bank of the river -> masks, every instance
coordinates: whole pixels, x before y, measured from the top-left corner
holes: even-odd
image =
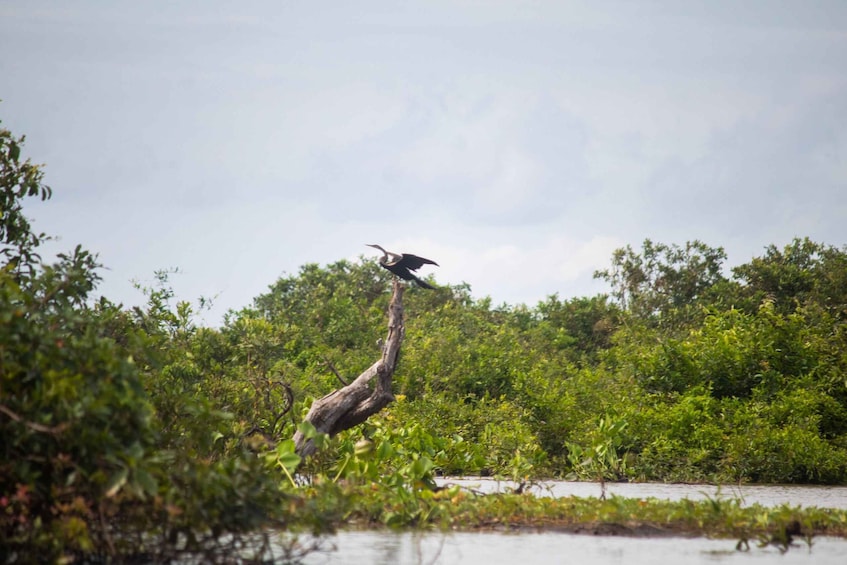
[[[841,495],[840,488],[755,486],[757,501],[733,495],[727,488],[710,485],[681,485],[631,484],[627,498],[615,493],[614,485],[591,483],[538,484],[515,494],[513,484],[484,479],[439,479],[440,490],[390,488],[383,485],[338,484],[317,486],[308,504],[320,504],[324,516],[333,516],[336,535],[320,537],[304,563],[368,562],[377,564],[436,563],[548,563],[565,555],[579,555],[581,560],[599,564],[678,563],[733,563],[747,552],[757,554],[760,563],[839,564],[847,547],[847,508],[828,508],[816,505],[822,498]],[[279,540],[290,539],[291,532],[280,534]],[[581,497],[566,491],[580,491]]]
[[[737,499],[744,506],[759,504],[763,506],[778,506],[784,504],[796,506],[843,509],[847,511],[847,486],[818,485],[698,484],[643,482],[598,482],[555,480],[538,480],[522,486],[516,482],[482,477],[441,477],[436,481],[439,486],[457,485],[483,493],[512,492],[518,488],[538,496],[562,497],[567,496],[587,497],[618,496],[626,498],[677,500]]]
[[[840,507],[847,496],[847,487],[766,485],[723,486],[644,483],[600,483],[555,481],[523,485],[520,493],[514,492],[520,485],[489,478],[439,478],[435,491],[419,485],[339,482],[320,482],[298,489],[298,506],[324,516],[319,535],[313,537],[297,527],[272,534],[269,549],[276,555],[301,555],[303,564],[364,562],[385,565],[432,563],[494,564],[519,562],[528,565],[554,562],[570,555],[578,555],[580,561],[602,565],[684,563],[691,565],[732,564],[752,554],[762,564],[832,565],[842,563],[847,547],[847,507],[826,508],[827,503]],[[305,511],[292,513],[304,517],[311,515]]]
[[[332,495],[320,494],[324,510],[335,517],[337,527],[413,529],[438,529],[448,531],[503,531],[516,532],[543,531],[643,537],[696,536],[731,538],[742,544],[765,542],[785,545],[792,540],[824,536],[847,537],[847,509],[784,503],[775,504],[745,503],[741,498],[705,495],[696,500],[689,498],[670,500],[651,497],[624,497],[606,492],[606,496],[541,496],[527,492],[486,492],[465,484],[448,483],[439,490],[400,490],[370,485],[343,485]],[[695,493],[698,486],[687,485]]]

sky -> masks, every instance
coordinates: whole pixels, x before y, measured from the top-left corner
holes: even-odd
[[[179,299],[214,298],[202,321],[217,326],[226,312],[246,307],[280,277],[296,275],[302,265],[377,256],[367,243],[431,258],[441,266],[421,270],[440,284],[469,284],[475,297],[531,306],[555,293],[564,299],[608,291],[593,271],[609,267],[613,250],[645,240],[681,245],[694,240],[725,249],[732,267],[801,236],[839,248],[847,243],[847,3],[842,0],[634,1],[629,2],[457,0],[340,2],[219,1],[131,2],[120,0],[2,0],[0,8],[0,121],[15,134],[27,136],[24,154],[45,167],[45,181],[54,191],[52,200],[26,204],[36,229],[59,237],[48,249],[61,252],[82,244],[104,263],[99,293],[130,306],[145,299],[132,283],[152,284],[156,270],[179,269],[170,279]]]

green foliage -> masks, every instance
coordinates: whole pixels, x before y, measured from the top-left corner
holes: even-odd
[[[460,397],[467,396],[482,398],[487,396],[498,397],[512,392],[512,384],[516,373],[521,370],[525,356],[518,340],[517,330],[509,325],[498,321],[495,313],[477,308],[469,308],[456,301],[452,300],[435,309],[420,313],[416,323],[407,329],[406,347],[401,366],[404,375],[411,370],[417,375],[427,375],[426,379],[401,376],[398,382],[399,390],[411,398],[418,398],[428,387],[435,391],[449,391]]]
[[[840,483],[847,472],[847,455],[837,444],[822,437],[821,429],[823,406],[832,404],[832,398],[821,391],[800,388],[792,391],[783,391],[774,398],[756,398],[751,402],[740,405],[732,414],[728,423],[735,432],[729,439],[724,449],[722,468],[735,471],[735,478],[766,483]]]
[[[587,449],[576,443],[567,443],[568,459],[572,466],[574,478],[586,480],[606,480],[619,481],[628,478],[629,473],[625,456],[621,451],[624,446],[625,440],[624,433],[629,424],[626,420],[606,416],[599,419],[589,447]]]
[[[847,253],[834,247],[816,243],[806,238],[796,238],[781,250],[773,245],[767,247],[764,256],[755,258],[749,263],[733,268],[734,276],[744,283],[740,293],[750,304],[757,304],[765,300],[773,303],[779,313],[788,314],[799,308],[813,306],[823,309],[842,322],[847,314]]]
[[[95,257],[78,247],[70,254],[60,254],[55,264],[43,264],[36,251],[44,236],[34,234],[22,213],[22,198],[32,196],[49,197],[50,191],[41,184],[41,169],[19,160],[22,139],[16,140],[5,130],[0,131],[3,207],[1,227],[3,263],[0,269],[0,433],[3,439],[0,467],[0,492],[6,502],[0,518],[0,544],[16,555],[29,555],[31,559],[53,559],[67,551],[91,551],[108,535],[91,518],[107,514],[128,503],[146,501],[158,491],[151,454],[156,440],[152,409],[144,393],[133,359],[107,335],[96,308],[88,306],[88,295],[97,282]],[[102,300],[100,307],[108,310],[109,304]]]
[[[375,337],[381,333],[384,323],[384,312],[388,302],[387,287],[388,275],[374,262],[366,262],[357,267],[346,261],[339,261],[323,269],[313,264],[302,267],[298,276],[281,278],[270,287],[270,292],[255,298],[254,308],[245,310],[230,318],[227,329],[234,332],[247,331],[250,319],[259,318],[270,323],[266,330],[274,334],[276,357],[284,356],[297,367],[312,373],[321,367],[325,373],[328,362],[337,363],[339,370],[346,372],[350,366],[371,361]],[[253,360],[263,359],[262,351],[254,350]],[[244,346],[247,336],[242,334],[237,339]]]
[[[699,327],[690,331],[686,337],[667,337],[655,332],[632,330],[626,339],[632,340],[632,348],[623,349],[618,361],[627,364],[643,387],[650,392],[684,392],[692,387],[708,385],[716,397],[748,397],[756,390],[773,393],[794,386],[797,380],[809,374],[823,375],[842,372],[841,361],[833,357],[830,329],[812,327],[801,312],[784,315],[777,313],[770,302],[765,302],[754,314],[747,314],[735,309],[710,312]]]
[[[683,395],[667,397],[654,396],[646,409],[633,418],[631,429],[634,444],[641,447],[639,456],[634,460],[632,475],[639,478],[661,477],[674,482],[697,482],[714,481],[718,478],[734,481],[737,477],[719,477],[721,459],[725,448],[725,441],[733,431],[727,424],[726,417],[733,410],[736,403],[730,400],[722,402],[714,398],[707,387],[693,387]]]
[[[151,421],[152,412],[131,359],[101,332],[95,313],[79,304],[91,282],[92,258],[79,248],[73,254],[21,280],[6,269],[0,271],[0,350],[0,385],[3,416],[0,420],[0,432],[4,439],[0,470],[0,493],[27,491],[28,495],[13,512],[2,515],[2,536],[13,547],[19,544],[40,546],[46,557],[65,548],[84,550],[95,543],[86,518],[104,510],[122,490],[132,499],[145,499],[157,492],[156,481],[152,478],[149,457],[156,436]]]
[[[621,323],[621,313],[615,305],[610,304],[607,296],[601,295],[589,298],[577,298],[562,302],[557,296],[551,296],[536,307],[536,315],[537,323],[527,326],[526,331],[539,349],[546,350],[553,348],[566,354],[571,361],[584,365],[596,365],[602,351],[609,349],[612,345],[612,337]]]
[[[392,429],[411,430],[411,447],[429,456],[439,472],[445,475],[482,474],[522,479],[539,473],[546,466],[546,457],[532,429],[530,412],[502,398],[497,400],[487,399],[477,400],[470,398],[457,402],[450,394],[430,392],[414,402],[400,397],[381,420]],[[409,428],[409,422],[415,423]]]
[[[51,189],[43,183],[43,172],[40,166],[32,164],[29,159],[21,161],[21,149],[25,140],[24,136],[17,138],[8,130],[0,126],[0,255],[7,269],[11,272],[32,274],[32,269],[41,261],[35,249],[46,239],[46,235],[33,232],[30,223],[23,213],[23,202],[25,198],[38,197],[42,200],[50,199],[52,193]]]
[[[723,248],[711,248],[699,241],[687,242],[684,247],[654,243],[647,238],[643,243],[641,253],[637,253],[629,246],[616,250],[613,255],[611,268],[595,272],[595,278],[601,278],[610,284],[613,296],[622,308],[638,318],[668,330],[685,326],[697,320],[698,306],[708,294],[709,290],[725,280],[722,274],[722,264],[726,257]]]

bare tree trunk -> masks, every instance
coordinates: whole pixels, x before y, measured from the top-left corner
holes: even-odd
[[[405,287],[398,280],[394,280],[392,297],[389,307],[388,336],[383,346],[381,358],[362,373],[350,384],[315,401],[304,420],[309,422],[320,432],[333,436],[340,432],[358,425],[393,401],[394,396],[391,390],[392,379],[404,333],[402,296]],[[298,429],[294,436],[296,452],[305,459],[316,451],[313,441],[304,437]]]

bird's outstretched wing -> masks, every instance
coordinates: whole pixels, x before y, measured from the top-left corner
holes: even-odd
[[[438,266],[438,264],[434,261],[411,254],[403,254],[401,260],[397,262],[397,264],[411,270],[415,270],[419,269],[422,265],[426,264],[430,264]]]

